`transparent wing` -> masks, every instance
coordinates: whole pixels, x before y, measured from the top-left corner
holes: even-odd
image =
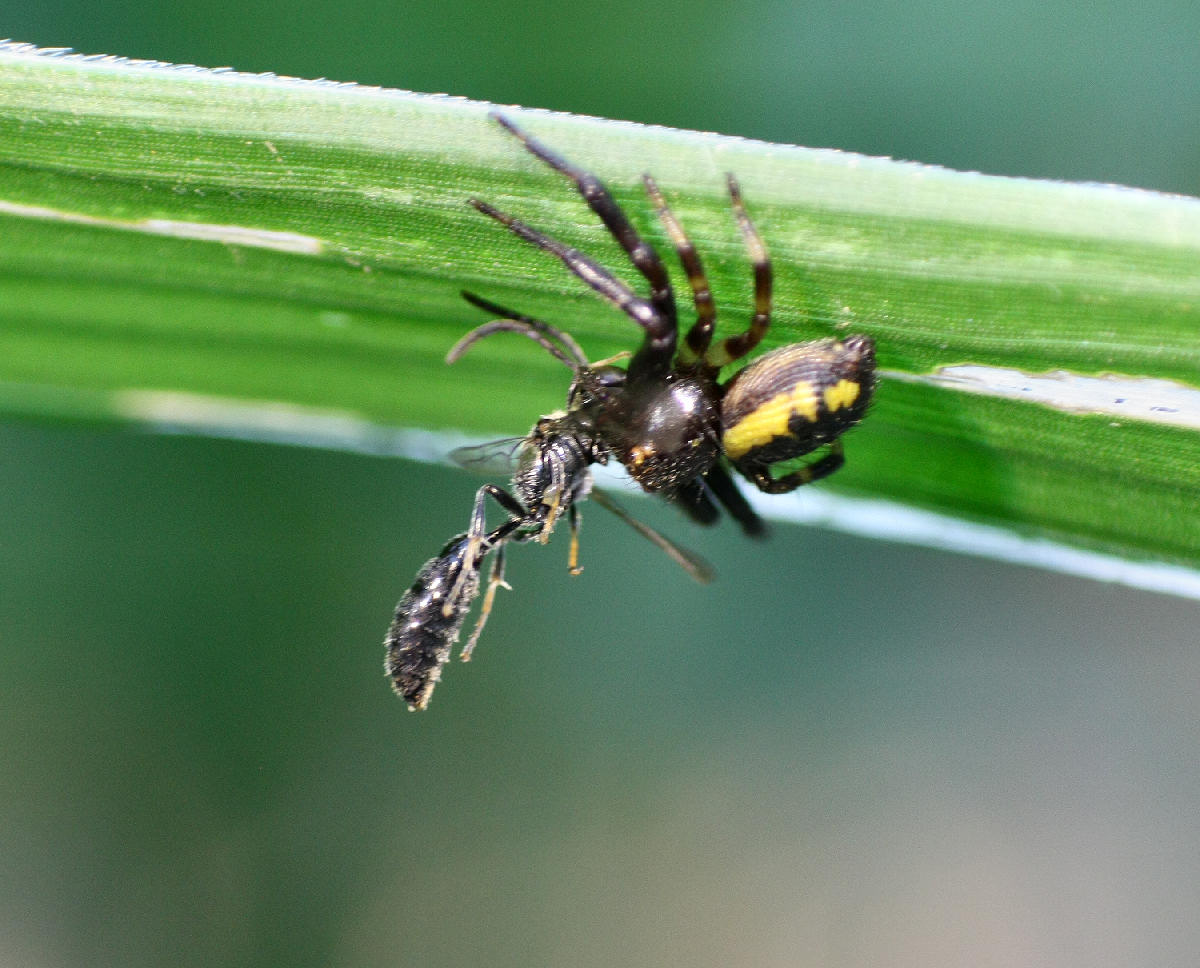
[[[514,436],[477,445],[455,448],[449,456],[452,461],[465,469],[484,475],[503,475],[510,478],[515,469],[519,450],[525,438]]]

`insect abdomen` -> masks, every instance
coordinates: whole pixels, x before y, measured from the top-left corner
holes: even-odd
[[[479,592],[478,564],[464,560],[467,543],[467,535],[458,535],[448,543],[439,556],[427,561],[399,602],[385,640],[386,651],[385,668],[395,690],[409,705],[410,709],[424,709],[458,638],[471,604]],[[446,615],[446,604],[463,567],[471,568]]]

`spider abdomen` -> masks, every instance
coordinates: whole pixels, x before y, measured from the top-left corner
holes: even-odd
[[[722,447],[733,463],[763,466],[801,456],[837,439],[843,432],[861,420],[866,411],[875,383],[874,345],[868,337],[852,337],[844,342],[832,339],[789,345],[765,354],[737,374],[729,383],[722,403]]]

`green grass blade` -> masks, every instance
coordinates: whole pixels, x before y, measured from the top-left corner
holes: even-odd
[[[250,404],[283,403],[385,425],[512,435],[562,402],[562,368],[524,340],[491,340],[451,370],[441,362],[447,347],[481,317],[457,295],[462,287],[568,327],[594,359],[632,347],[634,328],[548,259],[477,215],[464,201],[476,194],[621,268],[618,250],[562,179],[535,163],[472,102],[339,85],[42,54],[10,44],[0,48],[0,408],[9,413],[92,418],[153,416],[165,399],[185,407],[197,395]],[[1122,555],[1200,565],[1200,201],[1118,188],[997,178],[830,152],[516,110],[524,124],[568,156],[600,173],[651,239],[665,244],[640,187],[640,172],[652,170],[705,258],[726,331],[743,325],[749,311],[749,271],[724,190],[723,172],[735,171],[775,261],[777,308],[770,346],[832,333],[865,332],[876,338],[885,375],[872,415],[847,441],[848,465],[828,486],[855,494],[883,497]]]

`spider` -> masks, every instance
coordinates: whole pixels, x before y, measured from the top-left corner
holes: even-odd
[[[864,417],[875,383],[874,341],[863,335],[793,344],[764,355],[721,385],[719,371],[755,350],[769,329],[772,298],[772,268],[765,246],[748,215],[736,178],[726,176],[733,211],[754,268],[754,311],[747,330],[714,343],[716,310],[700,257],[650,174],[643,177],[645,187],[687,276],[697,319],[679,342],[676,300],[666,269],[654,248],[642,239],[599,178],[571,164],[498,113],[492,117],[538,158],[570,180],[649,285],[649,297],[640,296],[596,261],[478,199],[469,200],[476,209],[507,227],[513,234],[561,259],[566,268],[632,319],[645,334],[623,373],[610,366],[596,418],[597,436],[644,490],[672,499],[700,522],[714,521],[722,505],[748,532],[761,533],[762,523],[733,484],[720,456],[764,493],[781,494],[830,475],[845,463],[840,436]],[[772,476],[772,465],[809,454],[827,444],[827,454],[781,477]],[[491,305],[484,306],[530,332],[557,333],[551,326]],[[456,347],[460,356],[472,334]]]
[[[862,335],[792,344],[762,355],[722,384],[720,371],[755,350],[769,329],[773,274],[766,248],[748,214],[736,178],[726,176],[732,208],[754,270],[754,308],[746,330],[714,342],[716,310],[700,257],[650,174],[644,176],[644,186],[687,276],[696,318],[680,342],[676,299],[665,267],[654,247],[642,239],[600,179],[568,162],[499,113],[491,116],[540,160],[569,179],[650,287],[643,297],[592,258],[476,198],[468,202],[520,238],[558,258],[568,270],[628,316],[645,334],[624,369],[611,360],[590,364],[574,338],[558,328],[464,291],[466,300],[495,318],[464,335],[446,357],[453,364],[477,341],[503,331],[528,336],[573,371],[566,410],[540,418],[521,444],[511,492],[490,483],[478,489],[469,528],[426,564],[398,606],[387,640],[387,670],[397,692],[414,708],[424,708],[480,587],[479,573],[484,557],[496,553],[481,615],[462,655],[469,658],[503,579],[505,545],[510,542],[545,541],[564,512],[571,526],[570,569],[577,574],[578,501],[591,495],[665,550],[701,582],[712,577],[705,564],[628,515],[591,486],[590,465],[616,459],[645,491],[664,496],[701,524],[713,523],[724,509],[749,535],[763,535],[765,526],[732,479],[729,466],[767,494],[781,494],[830,475],[845,463],[840,436],[864,417],[875,386],[874,343]],[[485,507],[490,496],[509,516],[491,532],[486,528]],[[809,455],[824,446],[826,453],[777,477],[773,466]]]

